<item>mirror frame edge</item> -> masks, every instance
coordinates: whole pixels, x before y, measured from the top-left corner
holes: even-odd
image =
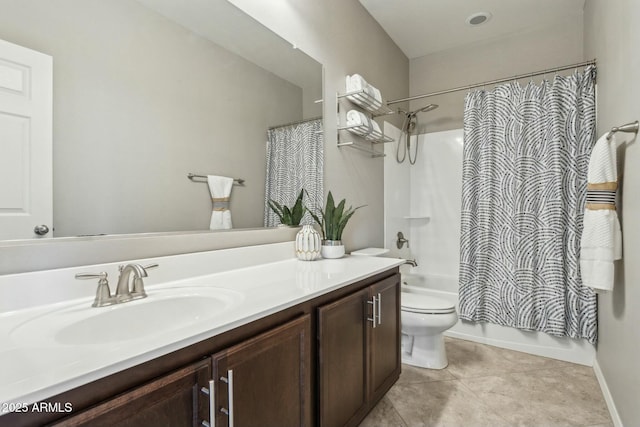
[[[0,242],[0,275],[14,274],[122,261],[151,258],[242,247],[294,241],[300,227],[273,227],[236,230],[193,232],[144,233],[138,234],[79,237],[39,240],[17,240]],[[292,259],[294,255],[292,246]]]

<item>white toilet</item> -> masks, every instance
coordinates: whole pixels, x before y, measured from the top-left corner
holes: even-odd
[[[443,299],[423,294],[403,291],[401,295],[401,320],[402,342],[402,363],[425,368],[436,369],[444,369],[448,364],[444,342],[443,332],[455,325],[458,319],[454,304]]]
[[[401,291],[401,299],[402,363],[425,368],[436,369],[444,369],[448,364],[444,342],[443,332],[456,324],[458,317],[454,304],[443,299],[419,293]],[[387,253],[390,249],[376,248],[367,248],[350,253],[356,256],[380,256]]]

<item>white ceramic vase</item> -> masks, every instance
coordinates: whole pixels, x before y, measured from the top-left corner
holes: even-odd
[[[341,240],[322,240],[322,246],[321,253],[323,258],[331,259],[335,259],[340,258],[345,255],[345,248]]]
[[[306,261],[312,261],[320,257],[321,249],[321,235],[310,225],[304,225],[300,231],[296,234],[295,249],[297,258]]]

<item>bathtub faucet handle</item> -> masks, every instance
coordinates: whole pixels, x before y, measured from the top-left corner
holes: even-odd
[[[409,240],[405,238],[402,232],[400,230],[397,234],[397,239],[396,244],[398,249],[402,249],[405,243],[407,244],[407,248],[409,248]]]

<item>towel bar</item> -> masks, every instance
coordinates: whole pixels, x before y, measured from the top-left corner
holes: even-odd
[[[195,181],[194,177],[195,178],[207,180],[207,176],[190,173],[188,173],[187,178],[195,182],[207,182],[205,181]],[[245,180],[240,178],[236,179],[234,177],[234,182],[240,185],[244,185]]]

